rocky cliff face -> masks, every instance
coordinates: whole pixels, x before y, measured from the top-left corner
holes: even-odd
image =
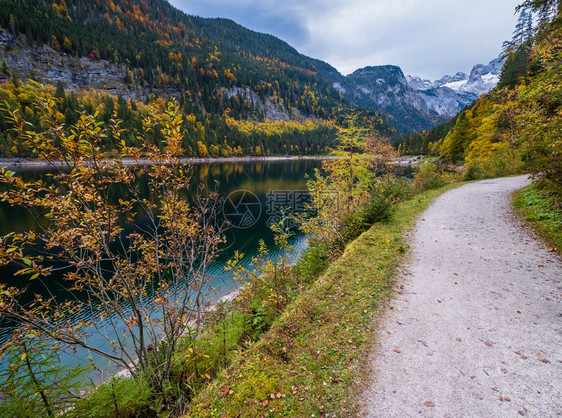
[[[151,92],[147,87],[140,86],[133,82],[128,84],[125,81],[127,74],[126,69],[104,60],[85,57],[78,58],[74,56],[57,51],[46,45],[35,47],[24,45],[21,40],[4,30],[0,30],[0,61],[5,60],[9,73],[0,72],[0,83],[9,80],[12,74],[21,80],[33,80],[45,85],[49,84],[55,86],[60,82],[66,90],[76,92],[87,89],[93,89],[115,95],[121,95],[126,99],[131,98],[144,101]],[[233,88],[229,89],[223,88],[221,93],[230,98],[235,95],[249,99],[253,104],[255,108],[262,112],[264,118],[276,121],[280,120],[303,119],[302,115],[295,109],[288,110],[267,98],[263,99],[249,89]],[[157,92],[166,96],[176,96],[180,93],[173,88],[167,88]]]
[[[106,91],[112,94],[120,94],[127,98],[143,99],[147,96],[145,90],[138,86],[125,84],[126,71],[122,68],[103,60],[97,60],[86,57],[77,58],[71,55],[58,52],[46,45],[35,47],[24,45],[15,37],[6,31],[0,29],[0,60],[5,60],[10,74],[0,73],[0,81],[5,81],[12,75],[22,80],[30,79],[45,84],[56,85],[60,82],[68,91],[77,91],[89,88]]]

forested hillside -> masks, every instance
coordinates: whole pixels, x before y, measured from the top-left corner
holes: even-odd
[[[77,111],[98,109],[107,123],[115,110],[132,140],[138,135],[146,104],[152,103],[161,108],[166,106],[157,99],[178,101],[187,121],[185,148],[193,156],[292,154],[316,154],[324,152],[333,140],[335,132],[332,122],[340,117],[341,111],[354,106],[331,86],[330,80],[341,75],[325,62],[306,57],[284,42],[272,36],[253,32],[227,19],[206,19],[187,15],[162,0],[121,0],[111,1],[63,0],[53,3],[40,0],[5,0],[0,11],[0,26],[11,33],[11,38],[4,42],[4,54],[10,58],[27,47],[29,56],[39,62],[39,72],[47,75],[71,64],[78,68],[90,67],[97,62],[104,62],[100,85],[106,85],[103,74],[109,68],[114,75],[123,74],[114,95],[102,94],[103,86],[73,83],[70,77],[48,91],[58,99],[58,110],[70,124],[78,118]],[[7,81],[1,86],[0,99],[26,115],[27,119],[38,127],[40,117],[33,104],[39,88],[16,80],[18,72],[10,68],[10,61],[2,60],[0,70]],[[7,131],[0,132],[0,157],[25,156],[26,152]],[[386,133],[393,132],[392,126],[372,112],[367,112],[365,121],[368,125]],[[43,45],[47,45],[58,54],[51,62],[46,59]],[[110,151],[113,145],[109,137],[106,145]],[[2,129],[5,117],[4,111],[0,123]],[[49,77],[43,77],[42,83],[50,82]],[[91,87],[99,90],[86,92]]]
[[[296,107],[305,114],[327,118],[342,102],[339,94],[317,76],[318,71],[328,73],[337,71],[325,63],[302,56],[290,46],[275,37],[250,31],[227,19],[205,19],[186,15],[163,0],[119,0],[113,1],[63,0],[59,3],[37,0],[6,0],[0,11],[0,25],[15,33],[25,35],[27,43],[50,44],[54,49],[81,56],[89,56],[94,59],[102,58],[130,69],[126,82],[144,85],[151,88],[172,87],[181,92],[188,91],[186,99],[204,107],[209,112],[221,111],[230,104],[220,99],[219,88],[232,86],[247,87],[260,96],[274,97],[288,107]]]

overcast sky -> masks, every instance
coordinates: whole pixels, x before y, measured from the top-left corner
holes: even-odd
[[[274,35],[286,41],[303,54],[326,61],[345,75],[365,66],[392,64],[400,66],[405,74],[419,75],[425,78],[437,79],[446,74],[452,75],[459,71],[468,72],[477,63],[485,64],[499,55],[503,41],[511,38],[516,21],[513,9],[524,0],[170,0],[173,5],[189,14],[205,17],[222,17],[229,18],[250,29]]]

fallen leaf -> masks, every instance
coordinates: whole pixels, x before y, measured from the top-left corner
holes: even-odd
[[[502,373],[506,374],[507,373],[507,369],[503,368],[501,370]]]
[[[400,353],[401,351],[397,349],[392,350],[397,353]]]
[[[262,404],[264,407],[268,405],[269,401],[267,400],[265,400]]]
[[[528,357],[524,355],[523,356],[522,354],[521,359],[525,360],[529,358]]]
[[[490,343],[486,341],[484,341],[484,344],[489,347],[492,347],[492,343]]]
[[[459,337],[457,337],[456,340],[458,342],[462,342],[462,339]]]
[[[511,399],[509,397],[505,396],[503,399],[508,402],[511,402]]]
[[[279,391],[276,396],[278,399],[282,397],[282,395]]]
[[[270,394],[270,398],[273,399],[275,399],[275,394],[271,393],[273,394]]]
[[[517,310],[517,313],[520,314],[521,314],[521,311]]]
[[[425,401],[424,404],[429,407],[435,407],[435,403],[431,401]]]
[[[307,391],[309,391],[310,387],[309,389],[309,386],[305,386],[304,390],[305,389]]]
[[[545,358],[544,358],[540,360],[542,361],[540,362],[547,363],[552,363],[550,361]]]
[[[232,395],[234,392],[231,388],[228,393],[230,395]]]

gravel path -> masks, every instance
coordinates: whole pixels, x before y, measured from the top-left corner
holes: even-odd
[[[562,416],[562,261],[529,233],[515,218],[510,209],[509,194],[529,181],[523,176],[483,181],[462,186],[443,195],[424,213],[416,226],[410,264],[404,267],[396,285],[397,291],[378,327],[374,353],[371,359],[373,384],[364,394],[363,416],[376,417],[513,417],[520,416],[547,417]]]

